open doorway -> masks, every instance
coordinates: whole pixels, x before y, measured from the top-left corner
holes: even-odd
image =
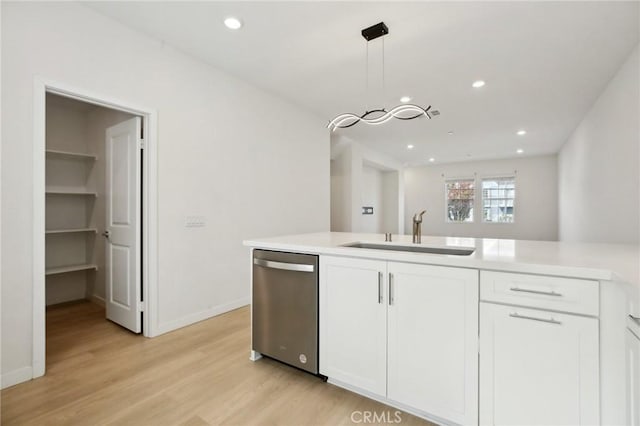
[[[48,343],[45,322],[61,315],[61,311],[51,314],[53,307],[61,308],[67,324],[74,325],[73,312],[91,312],[92,317],[107,319],[125,329],[152,337],[154,301],[157,265],[157,252],[155,231],[157,222],[156,187],[155,115],[152,110],[126,107],[119,104],[36,81],[34,144],[34,208],[34,323],[33,378],[41,376],[45,373],[45,353]],[[91,306],[88,310],[77,305]],[[154,150],[148,147],[152,141]]]
[[[72,318],[71,311],[82,312],[76,304],[93,303],[100,307],[105,318],[135,333],[142,332],[142,314],[137,305],[143,298],[140,275],[142,264],[140,245],[142,220],[140,200],[143,186],[141,161],[142,117],[125,112],[53,94],[46,93],[45,169],[45,302],[47,306],[47,343],[51,343],[51,330],[59,334],[59,327],[51,327],[52,318],[62,315]],[[74,327],[74,321],[68,320],[69,326]]]

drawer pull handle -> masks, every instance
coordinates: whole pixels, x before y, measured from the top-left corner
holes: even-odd
[[[381,304],[383,303],[383,274],[382,272],[378,272],[378,303]]]
[[[557,296],[559,297],[563,295],[554,291],[541,291],[537,290],[523,289],[516,287],[511,287],[510,290],[516,292],[522,292],[536,294],[552,296]]]
[[[550,319],[538,318],[529,316],[521,315],[516,312],[514,312],[509,314],[509,316],[514,318],[530,320],[548,323],[559,325],[563,324],[562,323],[552,318]]]

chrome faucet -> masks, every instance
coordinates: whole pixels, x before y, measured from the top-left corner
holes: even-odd
[[[414,214],[413,219],[413,243],[420,244],[421,242],[421,229],[422,217],[426,210],[423,210],[422,212]]]

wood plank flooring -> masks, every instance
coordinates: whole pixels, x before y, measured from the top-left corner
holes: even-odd
[[[353,411],[384,413],[393,416],[396,410],[326,383],[308,374],[268,359],[252,362],[248,360],[250,343],[249,311],[246,307],[152,339],[132,334],[105,319],[103,307],[87,302],[52,308],[47,311],[47,372],[44,377],[3,390],[1,394],[1,425],[181,425],[188,426],[211,425],[324,425],[354,424],[351,418]],[[401,425],[427,425],[431,423],[401,412]]]

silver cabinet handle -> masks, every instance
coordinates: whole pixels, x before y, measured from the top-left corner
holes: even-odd
[[[378,303],[381,304],[383,303],[383,274],[382,272],[378,272]]]
[[[254,258],[253,264],[264,267],[268,268],[284,270],[300,272],[314,272],[314,265],[304,264],[299,264],[280,262],[261,259]]]
[[[101,234],[103,236],[108,239],[110,238],[110,231],[107,230]]]
[[[530,320],[548,323],[559,325],[563,324],[562,323],[552,318],[551,319],[547,319],[521,315],[516,312],[514,312],[509,314],[509,316],[514,318]]]
[[[390,306],[394,304],[394,300],[393,287],[394,284],[393,279],[394,277],[392,273],[389,273],[389,291],[388,289],[389,294],[388,296],[389,304]]]
[[[554,291],[541,291],[537,290],[523,289],[516,287],[511,287],[510,290],[516,292],[520,292],[536,294],[552,296],[562,296],[562,294]]]

